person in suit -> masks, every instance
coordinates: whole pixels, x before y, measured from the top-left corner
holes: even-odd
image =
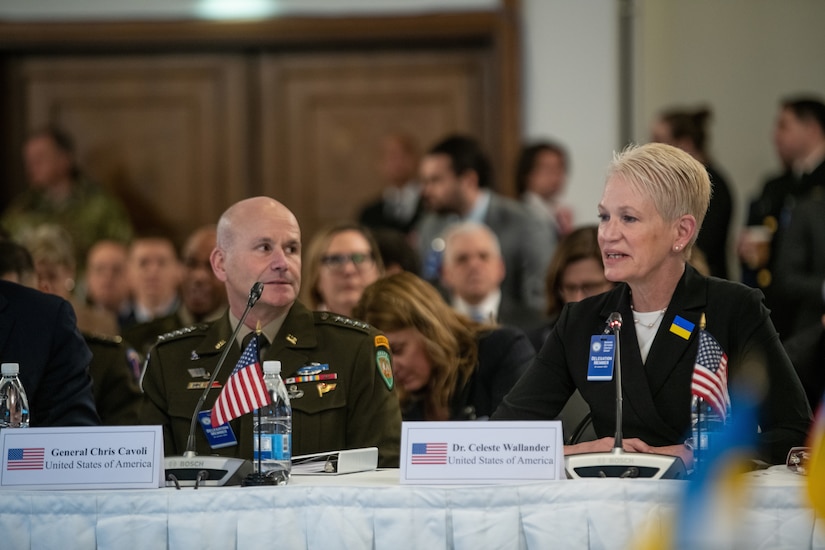
[[[476,222],[467,221],[450,226],[445,233],[445,247],[441,281],[449,296],[449,302],[455,310],[477,321],[518,327],[525,332],[535,329],[544,320],[539,312],[516,301],[511,297],[503,295],[500,286],[505,276],[505,267],[497,237],[486,225]]]
[[[135,325],[173,314],[180,305],[179,287],[182,279],[182,268],[176,245],[168,236],[160,234],[143,234],[133,239],[129,247],[127,270],[132,301],[130,314],[122,321],[121,330],[126,331]]]
[[[224,368],[216,379],[218,385],[223,386],[241,355],[243,340],[260,328],[263,348],[261,360],[280,360],[293,411],[292,456],[352,448],[377,447],[380,467],[398,467],[401,419],[394,383],[389,347],[381,333],[364,323],[328,312],[311,312],[297,300],[301,284],[301,231],[296,217],[282,204],[268,197],[255,197],[237,202],[224,212],[218,223],[217,244],[211,255],[212,269],[227,289],[229,309],[218,321],[202,323],[161,336],[150,352],[141,380],[144,396],[140,423],[163,425],[165,453],[178,456],[186,449],[190,423],[197,403],[225,345],[230,347]],[[201,429],[195,434],[198,454],[214,454],[251,459],[253,450],[252,415],[244,415],[228,423],[238,443],[213,450]],[[247,316],[236,341],[227,341],[242,318],[252,286],[258,281],[264,284],[263,292]],[[220,391],[208,395],[203,410],[211,408]]]
[[[131,312],[130,297],[130,287],[127,275],[128,248],[125,243],[110,239],[101,239],[93,244],[86,257],[85,276],[86,304],[94,309],[107,312],[117,319],[118,333]]]
[[[92,354],[88,370],[93,382],[93,392],[97,413],[103,425],[131,425],[137,422],[137,411],[140,401],[140,392],[136,382],[136,374],[139,370],[139,359],[137,354],[120,336],[95,333],[84,331],[78,320],[77,325],[84,340]],[[34,260],[26,248],[10,241],[0,241],[0,257],[4,257],[6,261],[0,263],[0,278],[34,288],[38,286]],[[43,291],[66,299],[62,293]],[[66,243],[64,251],[69,252],[72,248]]]
[[[706,127],[711,115],[710,109],[704,108],[693,110],[674,108],[660,113],[652,128],[652,141],[670,144],[685,150],[705,166],[709,174],[712,186],[712,198],[696,242],[697,249],[702,251],[710,269],[710,274],[717,277],[728,278],[728,240],[733,208],[733,200],[727,179],[712,158],[708,150],[708,133]]]
[[[201,322],[214,321],[222,315],[226,308],[226,290],[222,282],[217,279],[212,270],[210,260],[211,253],[215,246],[217,229],[213,223],[196,229],[187,239],[182,250],[182,272],[180,290],[180,303],[175,311],[167,315],[134,325],[123,331],[123,336],[139,350],[143,357],[160,335]]]
[[[497,327],[476,322],[452,310],[431,285],[412,273],[404,272],[381,279],[367,288],[355,309],[356,316],[367,321],[384,332],[391,348],[403,418],[407,420],[467,420],[486,419],[495,410],[502,398],[522,374],[535,352],[523,332],[510,327]]]
[[[808,399],[811,409],[815,411],[822,405],[825,392],[825,315],[820,320],[800,330],[792,337],[782,342],[799,377]]]
[[[813,326],[819,325],[825,310],[825,194],[818,195],[799,201],[796,205],[787,227],[781,237],[775,269],[775,290],[794,312],[792,325],[787,336],[789,338]]]
[[[548,141],[542,141],[527,145],[521,150],[516,169],[516,192],[527,209],[537,217],[549,222],[558,241],[572,231],[574,226],[574,218],[572,209],[561,201],[567,182],[567,177],[570,167],[569,155],[565,147],[559,143]]]
[[[327,311],[352,318],[352,310],[366,287],[384,274],[384,266],[377,244],[370,231],[366,228],[357,224],[345,222],[323,228],[315,234],[307,249],[306,262],[307,283],[304,288],[305,295],[304,300],[311,309]]]
[[[565,453],[607,452],[614,446],[615,408],[615,381],[588,381],[591,336],[603,334],[610,313],[619,312],[625,322],[620,334],[624,388],[624,450],[679,456],[691,468],[694,456],[689,445],[691,386],[702,322],[727,355],[727,379],[730,384],[755,384],[761,379],[764,398],[753,432],[759,443],[759,458],[772,464],[783,463],[791,446],[803,445],[812,416],[801,384],[770,320],[760,292],[737,283],[700,275],[688,262],[710,199],[711,185],[705,167],[683,150],[664,144],[654,143],[626,149],[612,161],[598,209],[600,218],[598,237],[607,279],[618,283],[613,290],[566,306],[548,340],[529,369],[503,401],[492,419],[552,419],[577,388],[591,408],[596,440],[565,446]],[[737,413],[737,401],[731,402],[732,415]]]
[[[778,261],[783,235],[792,218],[795,205],[809,197],[825,193],[825,103],[819,98],[811,96],[795,96],[784,99],[781,103],[774,130],[774,142],[777,153],[784,167],[783,173],[768,180],[764,185],[758,198],[751,202],[746,227],[739,237],[738,252],[742,265],[742,281],[763,291],[774,323],[783,341],[792,336],[796,315],[795,298],[782,291],[777,276]]]
[[[420,167],[422,194],[428,213],[423,216],[416,228],[419,249],[423,263],[422,276],[426,281],[438,281],[444,247],[443,233],[448,226],[459,221],[474,221],[486,224],[498,236],[506,268],[506,274],[501,286],[503,294],[526,306],[540,311],[544,302],[544,275],[556,242],[549,224],[532,216],[521,203],[492,191],[493,179],[489,160],[475,139],[455,134],[432,146],[423,158]]]
[[[76,426],[92,426],[100,424],[93,395],[89,366],[92,355],[78,329],[73,309],[65,299],[8,281],[0,281],[0,362],[14,362],[20,365],[20,379],[29,399],[30,413],[30,426],[35,427]]]
[[[371,229],[393,229],[406,234],[415,226],[423,211],[419,182],[416,175],[420,152],[416,140],[409,134],[402,132],[391,132],[384,137],[381,144],[381,158],[379,164],[379,170],[385,183],[383,194],[363,207],[358,217],[359,224]]]

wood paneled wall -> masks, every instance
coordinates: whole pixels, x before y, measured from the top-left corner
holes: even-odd
[[[285,202],[298,216],[306,241],[321,224],[352,218],[362,204],[382,190],[376,166],[380,140],[389,131],[402,130],[416,137],[424,149],[449,132],[464,132],[478,137],[489,151],[500,176],[499,185],[504,192],[512,190],[510,175],[519,143],[517,82],[508,82],[517,75],[515,2],[508,2],[501,12],[463,16],[440,16],[327,21],[293,21],[291,29],[284,20],[270,23],[282,33],[273,38],[261,24],[147,23],[92,25],[82,34],[74,24],[44,25],[0,24],[0,52],[8,94],[2,99],[4,112],[15,113],[2,132],[6,164],[2,175],[16,192],[23,188],[19,149],[27,132],[46,123],[57,123],[74,134],[80,163],[92,177],[124,198],[139,230],[168,230],[178,241],[199,224],[212,223],[229,204],[248,195],[267,194]]]

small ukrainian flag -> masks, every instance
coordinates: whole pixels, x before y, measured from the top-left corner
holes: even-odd
[[[687,341],[691,335],[694,328],[695,328],[695,324],[677,315],[674,320],[669,330],[676,335],[681,337]]]

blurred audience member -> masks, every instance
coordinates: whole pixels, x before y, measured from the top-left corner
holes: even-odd
[[[514,326],[526,331],[534,329],[543,322],[540,313],[502,294],[500,286],[505,276],[505,267],[497,237],[486,225],[476,222],[461,222],[447,229],[444,238],[445,242],[444,259],[442,269],[442,284],[450,296],[449,300],[454,309],[476,321],[481,322]]]
[[[786,170],[780,176],[770,179],[764,184],[760,196],[751,203],[746,228],[740,237],[738,250],[742,265],[743,282],[762,289],[774,323],[781,337],[785,340],[791,332],[796,315],[794,305],[788,302],[786,295],[777,287],[775,279],[780,246],[783,241],[782,234],[788,227],[796,202],[812,195],[821,195],[825,186],[825,104],[818,98],[800,96],[782,100],[774,131],[774,142],[777,153]]]
[[[208,225],[195,230],[188,238],[183,248],[182,267],[181,297],[180,306],[171,314],[131,326],[124,333],[125,338],[145,354],[159,336],[198,323],[211,322],[222,316],[226,308],[227,302],[225,285],[216,277],[211,267],[210,256],[216,245],[217,229],[215,225]]]
[[[419,150],[415,139],[406,133],[397,132],[386,135],[382,142],[379,170],[385,183],[385,188],[382,196],[364,207],[359,216],[359,222],[364,226],[372,229],[387,228],[398,230],[407,234],[418,220],[422,212],[420,185],[416,177],[418,168]]]
[[[100,420],[95,409],[91,378],[88,371],[91,354],[78,330],[72,308],[65,300],[3,279],[0,283],[0,323],[4,328],[0,344],[0,362],[14,362],[20,365],[20,379],[29,399],[30,427],[77,426],[99,425]]]
[[[128,251],[127,246],[119,241],[105,239],[95,243],[90,249],[86,259],[85,281],[86,285],[86,302],[91,306],[108,312],[117,318],[118,325],[122,326],[127,319],[131,310],[130,305],[130,288],[127,273],[127,263]]]
[[[569,157],[565,148],[560,144],[552,142],[539,142],[526,147],[521,151],[516,170],[516,190],[525,206],[536,216],[549,222],[553,228],[558,240],[571,232],[574,226],[572,209],[560,201],[565,189],[569,165]]]
[[[783,342],[784,346],[801,382],[812,410],[816,411],[818,407],[822,405],[822,398],[825,393],[825,315],[816,322],[798,331],[794,335]]]
[[[308,247],[306,256],[307,272],[305,292],[305,301],[311,309],[328,311],[352,318],[352,309],[360,298],[365,288],[384,274],[384,267],[375,241],[367,229],[356,224],[343,223],[323,229],[315,234]]]
[[[25,142],[23,156],[29,187],[14,199],[2,215],[2,223],[16,239],[20,240],[22,234],[44,224],[58,224],[72,235],[74,245],[73,254],[76,265],[82,265],[90,248],[94,242],[104,238],[126,241],[131,237],[132,228],[128,213],[120,201],[92,182],[82,173],[76,162],[73,142],[68,134],[54,127],[46,127],[31,134]]]
[[[385,268],[385,274],[389,275],[403,271],[419,274],[421,269],[421,261],[417,251],[411,244],[406,235],[396,230],[385,228],[378,228],[371,231],[376,242]]]
[[[543,327],[528,333],[535,348],[540,350],[553,327],[565,304],[578,301],[610,290],[616,285],[605,277],[603,260],[597,237],[597,226],[585,226],[575,230],[562,240],[557,248],[549,267],[546,279],[547,307],[545,311],[548,321]]]
[[[119,336],[106,336],[79,330],[88,350],[84,350],[74,343],[63,353],[69,353],[72,360],[82,361],[84,374],[88,364],[88,373],[92,379],[92,392],[98,416],[104,425],[131,425],[136,423],[139,404],[141,395],[134,376],[134,370],[137,365],[137,357],[134,351],[125,344]],[[35,287],[37,279],[34,269],[34,262],[28,251],[21,245],[9,242],[0,242],[0,246],[4,247],[14,261],[4,264],[0,276],[4,280],[13,280],[12,276],[21,281],[30,281]],[[54,335],[49,333],[48,337],[56,336],[61,330],[56,329]],[[71,320],[77,330],[77,324],[73,316]],[[65,341],[70,342],[74,338],[67,337]],[[91,359],[87,356],[91,350]]]
[[[712,186],[712,197],[705,221],[698,236],[696,246],[704,253],[711,275],[728,279],[728,240],[733,207],[732,197],[726,179],[711,159],[707,149],[708,135],[706,126],[711,116],[711,109],[704,108],[693,111],[678,109],[663,111],[654,123],[652,134],[652,141],[670,144],[684,150],[704,165],[709,175]]]
[[[503,294],[524,305],[540,310],[544,301],[543,278],[556,242],[549,224],[534,217],[518,202],[493,192],[492,166],[476,140],[465,136],[456,135],[448,137],[430,148],[421,163],[422,195],[428,212],[422,217],[416,229],[423,262],[422,275],[427,280],[434,283],[439,277],[444,246],[443,233],[448,226],[459,221],[472,221],[484,223],[491,228],[499,240],[506,268],[505,278],[501,285]]]
[[[404,272],[380,279],[367,288],[355,309],[355,315],[384,332],[390,344],[394,371],[404,420],[474,420],[488,417],[525,370],[535,351],[522,331],[507,327],[494,327],[475,322],[451,309],[432,286],[412,273]]]
[[[132,301],[130,314],[122,326],[124,331],[134,325],[172,314],[179,306],[179,287],[182,276],[182,269],[174,243],[167,236],[137,236],[130,245],[127,265]]]
[[[77,318],[77,323],[80,330],[85,333],[113,336],[119,333],[117,322],[114,316],[108,312],[92,308],[77,300],[74,294],[76,283],[76,267],[71,236],[62,227],[55,225],[42,225],[23,235],[23,244],[29,251],[33,259],[37,282],[36,287],[41,291],[59,296],[71,303]]]
[[[37,288],[37,279],[32,258],[27,249],[21,245],[13,241],[0,238],[0,279],[12,282],[33,288]]]
[[[818,188],[818,192],[808,198],[802,199],[795,206],[789,222],[781,236],[775,270],[774,286],[777,294],[793,312],[793,322],[784,338],[788,338],[811,327],[820,325],[822,317],[825,312],[825,188]]]

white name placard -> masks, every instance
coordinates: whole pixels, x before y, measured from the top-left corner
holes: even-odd
[[[163,486],[163,436],[161,426],[98,426],[94,427],[77,427],[6,429],[0,430],[0,446],[2,450],[2,468],[0,472],[0,489],[92,489],[155,488]]]
[[[541,480],[565,480],[561,421],[457,421],[453,422],[402,422],[400,483],[405,484],[478,484],[517,483]]]

